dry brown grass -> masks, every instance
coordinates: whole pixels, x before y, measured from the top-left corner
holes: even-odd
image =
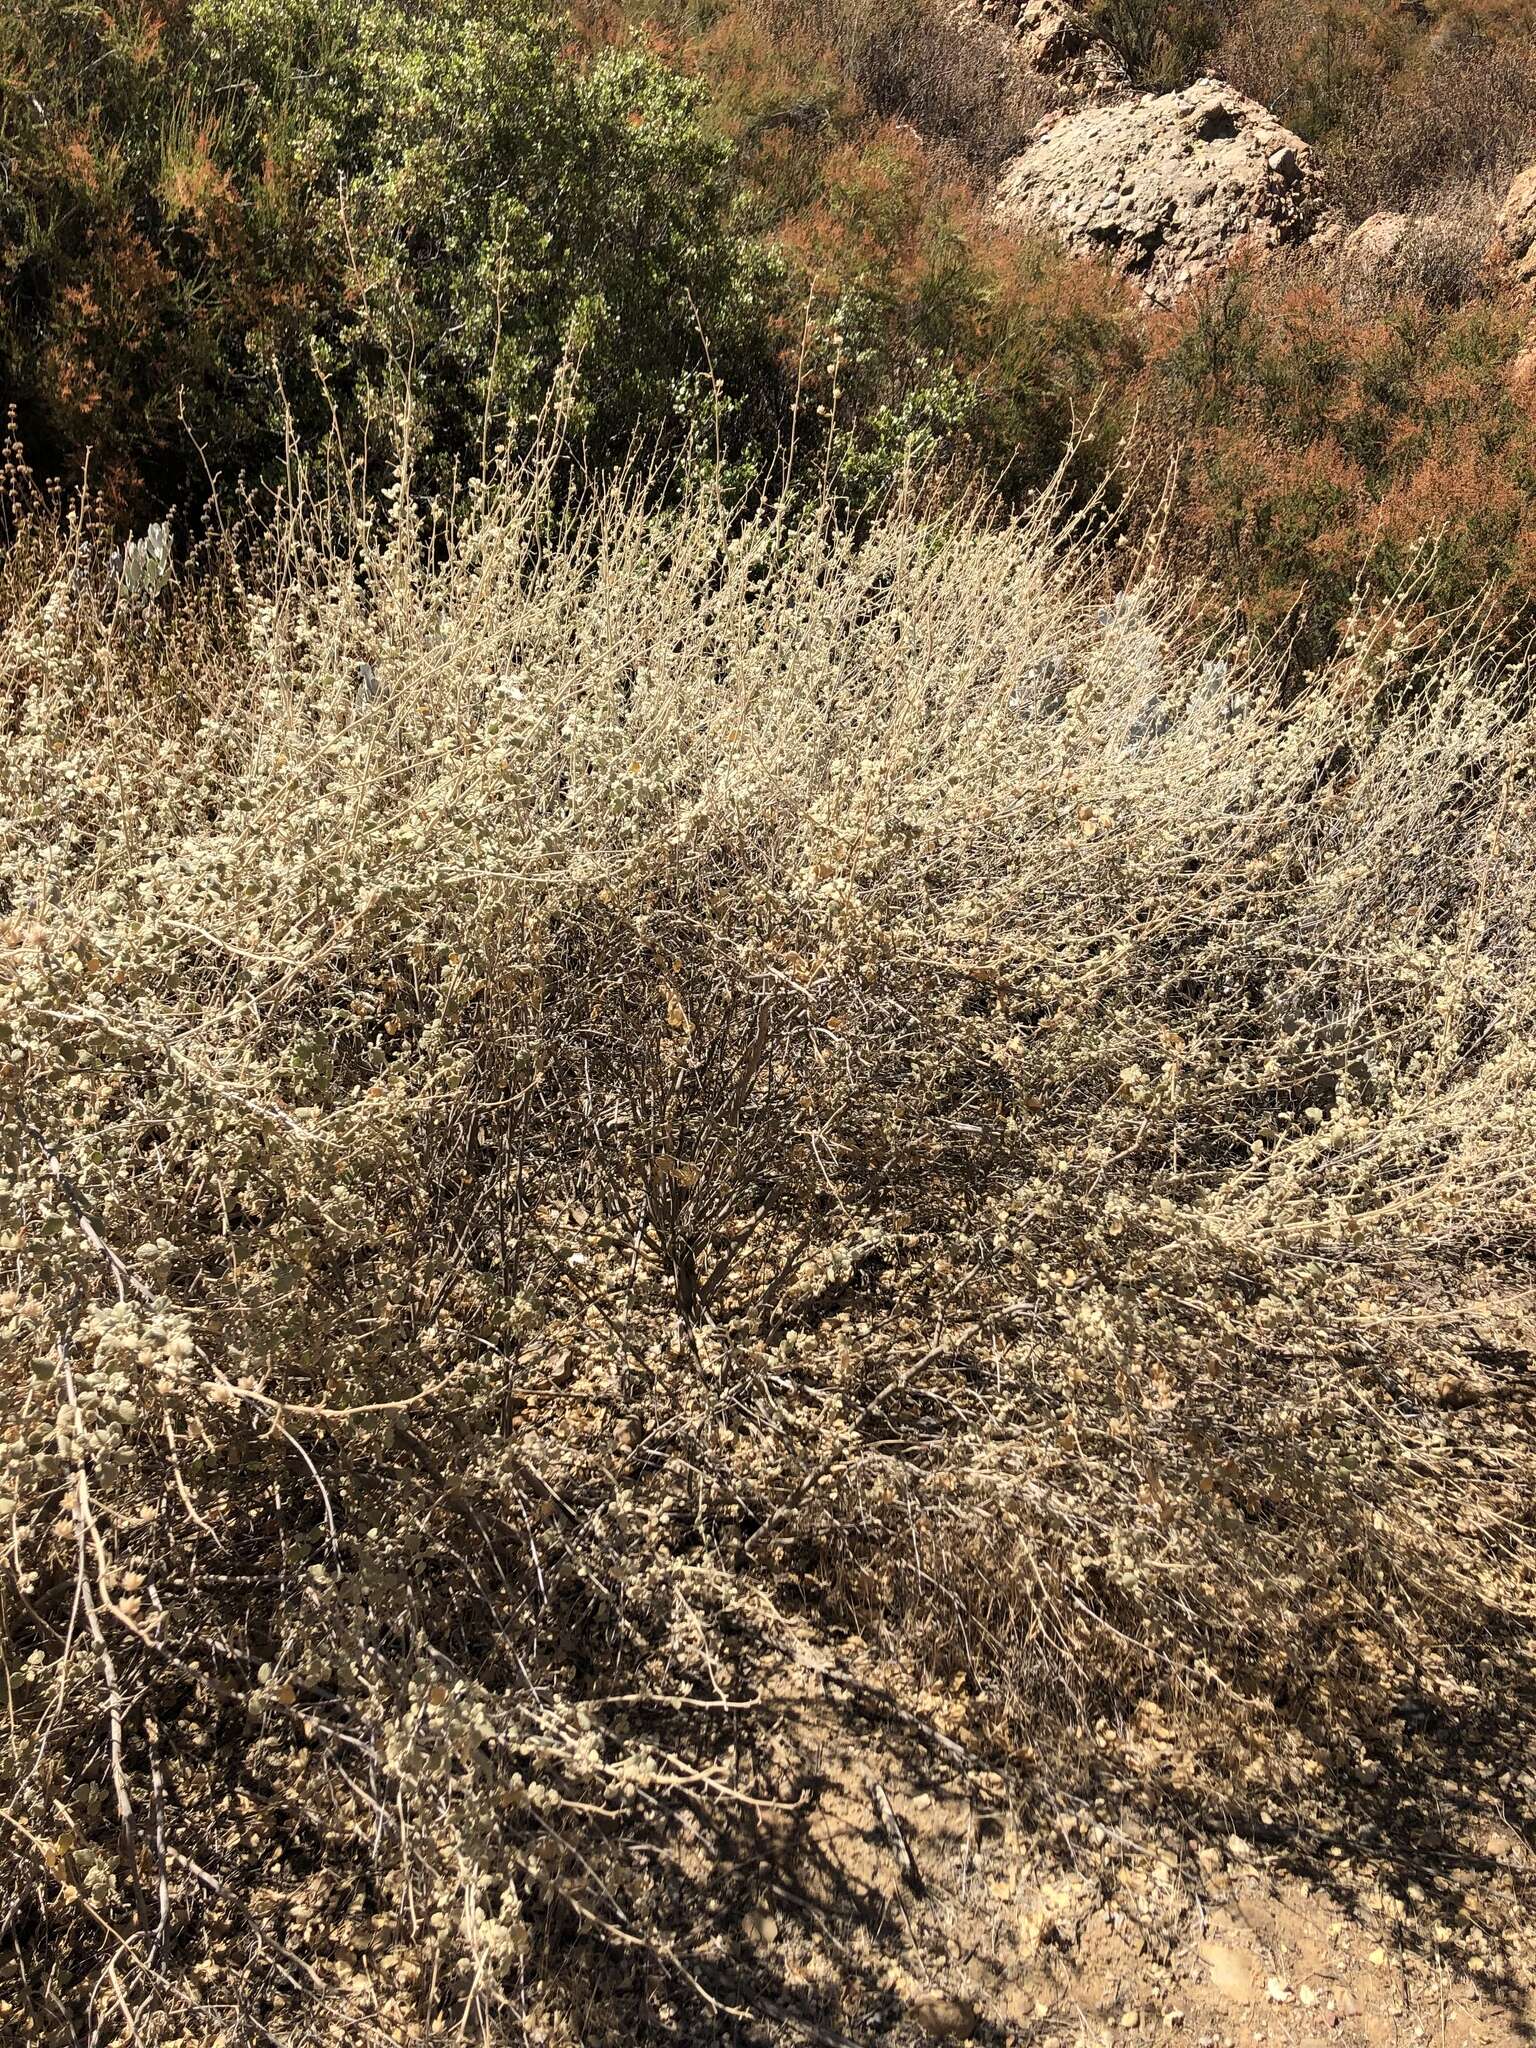
[[[1531,1459],[1515,1351],[1530,1295],[1536,832],[1529,680],[1454,644],[1410,681],[1379,634],[1282,713],[1263,665],[1194,644],[1155,580],[1106,605],[1099,567],[1036,520],[1005,532],[891,514],[857,540],[819,521],[735,525],[705,496],[667,510],[629,487],[562,514],[535,467],[428,532],[304,501],[248,575],[129,602],[88,535],[27,537],[6,563],[0,663],[0,1166],[4,1718],[0,1989],[8,2041],[654,2041],[793,2034],[782,1988],[740,1960],[737,1892],[799,1810],[765,1761],[766,1684],[812,1632],[857,1628],[914,1713],[943,1691],[955,1741],[1067,1799],[1104,1733],[1156,1707],[1178,1763],[1161,1787],[1183,1833],[1354,1827],[1384,1758],[1398,1809],[1434,1805],[1442,1843],[1529,1802]],[[799,2021],[838,2026],[836,1995],[815,1994]]]
[[[906,120],[929,141],[948,146],[977,178],[987,178],[1024,147],[1037,122],[1058,102],[1048,81],[1037,78],[1019,61],[1010,31],[962,4],[946,6],[939,0],[747,0],[746,13],[762,21],[776,39],[831,53],[866,105],[880,117]]]
[[[1314,140],[1332,201],[1354,220],[1378,210],[1443,212],[1447,198],[1473,187],[1500,195],[1514,173],[1536,157],[1536,46],[1527,29],[1507,20],[1481,35],[1464,26],[1404,37],[1387,9],[1378,18],[1379,45],[1326,6],[1259,0],[1236,11],[1212,61],[1221,74]]]
[[[1366,264],[1347,252],[1335,271],[1335,284],[1345,305],[1357,316],[1388,318],[1409,297],[1436,311],[1458,309],[1486,294],[1494,278],[1487,257],[1494,240],[1499,199],[1486,185],[1472,184],[1436,194],[1435,210],[1411,217],[1404,233],[1385,260]]]

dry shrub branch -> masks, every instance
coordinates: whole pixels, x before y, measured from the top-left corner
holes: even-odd
[[[1095,1725],[1154,1709],[1185,1730],[1168,1795],[1215,1828],[1233,1776],[1258,1773],[1275,1825],[1310,1814],[1382,1746],[1405,1689],[1452,1722],[1529,1678],[1530,1468],[1519,1389],[1464,1339],[1529,1289],[1536,835],[1528,679],[1457,643],[1406,679],[1386,643],[1363,643],[1288,711],[1241,646],[1200,646],[1155,578],[1108,604],[1092,559],[1051,536],[1051,507],[1005,531],[890,512],[859,538],[818,517],[741,522],[705,494],[668,509],[631,483],[562,510],[537,464],[430,518],[299,497],[252,566],[207,568],[152,599],[123,590],[88,529],[22,534],[0,581],[0,1185],[4,1714],[0,1974],[7,2038],[403,2042],[439,2025],[479,2041],[697,2038],[718,2015],[774,2010],[730,1943],[740,1844],[786,1839],[802,1799],[755,1743],[769,1684],[811,1636],[850,1627],[955,1704],[948,1726],[1067,1785]]]

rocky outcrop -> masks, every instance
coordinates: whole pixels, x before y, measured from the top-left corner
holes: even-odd
[[[1000,74],[1009,82],[1016,105],[1032,107],[1036,121],[1049,110],[1059,111],[1091,99],[1119,98],[1131,90],[1125,66],[1109,44],[1069,0],[952,0],[948,18],[958,33],[973,42],[979,41],[995,55]]]
[[[1490,252],[1490,262],[1507,276],[1510,282],[1525,290],[1536,288],[1536,164],[1517,175],[1511,184],[1495,224],[1495,239]]]
[[[1340,261],[1349,271],[1371,278],[1393,271],[1400,266],[1405,245],[1411,237],[1413,222],[1409,215],[1394,211],[1379,211],[1368,216],[1344,237],[1338,252]]]
[[[1111,105],[1088,105],[1042,122],[1024,153],[1004,168],[996,199],[1004,221],[1048,228],[1077,253],[1103,256],[1140,285],[1150,302],[1163,305],[1236,257],[1310,239],[1323,219],[1323,192],[1308,147],[1260,106],[1216,79],[1204,78],[1184,91],[1130,96]]]
[[[1401,212],[1384,210],[1371,214],[1348,231],[1341,226],[1328,242],[1326,252],[1332,259],[1331,275],[1344,303],[1357,313],[1367,312],[1385,298],[1411,285],[1416,236],[1414,218]]]
[[[1393,211],[1374,213],[1338,239],[1333,249],[1333,280],[1346,306],[1355,312],[1376,313],[1395,297],[1409,295],[1439,310],[1461,305],[1485,290],[1491,279],[1487,261],[1488,217],[1485,206],[1464,204],[1410,215]]]
[[[1059,0],[1023,0],[1015,20],[1018,49],[1025,63],[1036,73],[1080,90],[1098,94],[1123,92],[1129,88],[1129,77],[1120,58],[1077,10]]]

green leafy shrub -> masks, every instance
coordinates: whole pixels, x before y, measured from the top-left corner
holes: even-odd
[[[680,384],[710,349],[724,368],[750,346],[751,264],[730,223],[725,148],[700,122],[697,89],[637,51],[610,51],[583,67],[563,45],[559,22],[528,0],[467,0],[423,10],[392,0],[182,0],[160,19],[127,7],[84,10],[47,0],[0,29],[0,120],[11,168],[0,194],[0,380],[16,399],[22,435],[43,466],[91,465],[114,499],[180,493],[199,470],[264,469],[282,447],[285,406],[307,440],[337,421],[350,441],[377,427],[409,380],[420,442],[437,458],[477,457],[482,437],[541,409],[564,357],[573,359],[567,402],[575,431],[601,445],[667,426]]]

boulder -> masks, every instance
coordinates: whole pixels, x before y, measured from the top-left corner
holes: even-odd
[[[1449,209],[1409,215],[1383,211],[1368,217],[1340,240],[1335,250],[1334,278],[1346,305],[1358,311],[1378,310],[1384,300],[1406,293],[1440,309],[1461,305],[1486,288],[1489,278],[1484,244],[1487,240],[1486,213],[1479,224],[1478,209],[1452,205]]]
[[[1332,249],[1339,286],[1351,304],[1404,285],[1408,279],[1415,238],[1413,219],[1404,213],[1384,210],[1371,214],[1339,239]]]
[[[1392,267],[1399,257],[1412,228],[1411,218],[1402,212],[1379,211],[1368,216],[1344,237],[1339,253],[1341,262],[1360,272],[1373,274]]]
[[[1280,125],[1264,108],[1215,79],[1205,78],[1181,92],[1133,95],[1108,105],[1089,105],[1048,119],[1036,130],[1027,149],[1003,169],[997,193],[997,213],[1005,223],[1047,228],[1078,254],[1103,256],[1140,285],[1149,302],[1165,305],[1237,256],[1310,240],[1324,220],[1323,189],[1306,143]]]
[[[1038,74],[1092,93],[1121,93],[1129,87],[1128,75],[1120,58],[1077,10],[1060,0],[1022,0],[1015,23],[1019,51],[1026,65]]]
[[[1528,290],[1536,286],[1536,164],[1517,174],[1511,184],[1495,223],[1495,237],[1489,260],[1504,272],[1515,285]]]
[[[1509,364],[1505,374],[1506,386],[1518,402],[1526,408],[1536,409],[1536,339],[1527,337],[1520,350]]]

